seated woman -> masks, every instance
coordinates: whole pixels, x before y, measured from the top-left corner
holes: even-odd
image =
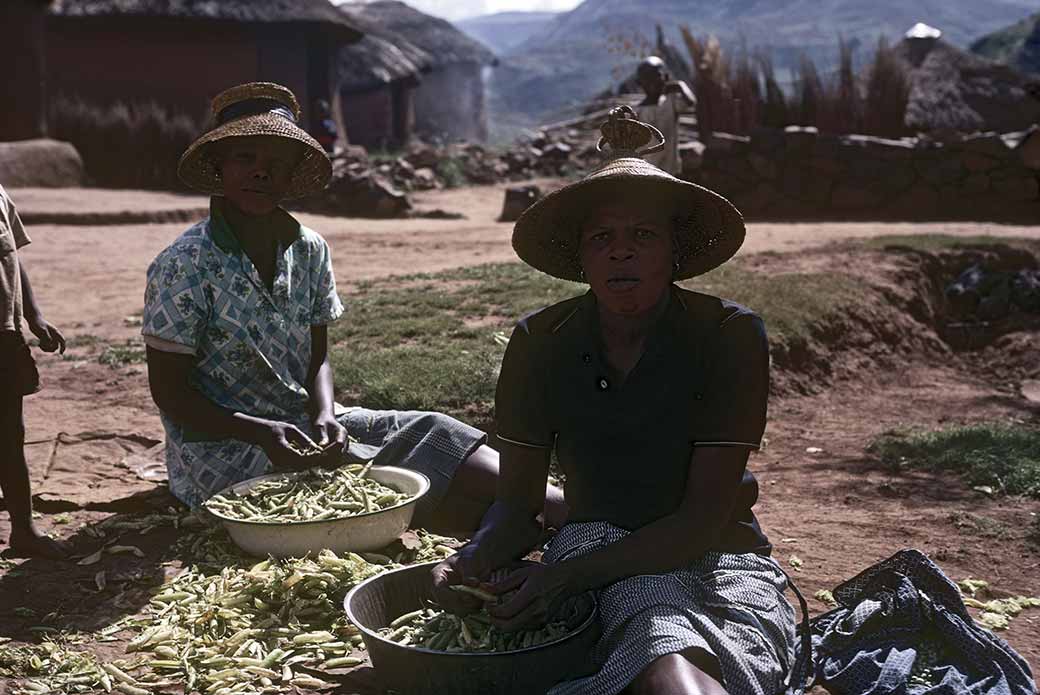
[[[327,326],[344,312],[336,290],[329,246],[320,235],[299,223],[278,204],[323,190],[331,176],[331,163],[321,146],[297,125],[300,107],[290,89],[271,83],[250,83],[231,88],[213,99],[215,127],[187,148],[177,173],[188,186],[211,195],[211,215],[185,232],[157,256],[148,270],[142,333],[146,344],[150,387],[166,432],[166,457],[171,493],[193,508],[228,485],[270,472],[273,467],[302,468],[314,463],[299,453],[299,447],[335,444],[335,455],[407,467],[423,472],[432,482],[431,490],[416,508],[416,524],[461,530],[475,528],[494,494],[498,455],[485,444],[486,434],[442,414],[345,408],[333,401],[333,377],[328,358]],[[550,518],[563,512],[562,496],[550,490]]]
[[[592,656],[593,674],[556,685],[550,693],[593,695],[617,693],[721,693],[775,695],[782,691],[793,660],[794,612],[783,595],[787,582],[751,509],[758,496],[757,482],[746,469],[749,453],[759,447],[766,420],[769,359],[764,325],[756,314],[736,303],[677,287],[673,282],[706,273],[733,256],[746,233],[739,213],[727,200],[704,188],[676,179],[637,157],[660,132],[631,118],[631,110],[621,107],[602,128],[614,158],[587,178],[544,198],[521,217],[512,236],[515,250],[527,264],[556,277],[590,284],[590,292],[531,314],[517,324],[504,357],[496,398],[498,433],[503,442],[498,495],[472,542],[433,570],[436,597],[454,610],[467,610],[468,596],[446,589],[453,584],[478,582],[532,550],[541,529],[536,523],[553,450],[567,478],[564,488],[570,516],[539,564],[518,569],[489,587],[494,593],[516,592],[491,612],[506,630],[544,620],[565,597],[589,590],[597,591],[602,635]]]

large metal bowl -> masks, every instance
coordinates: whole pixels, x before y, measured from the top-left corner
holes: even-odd
[[[416,609],[432,598],[432,562],[382,573],[364,581],[348,593],[344,600],[344,607],[351,622],[360,629],[381,687],[398,693],[412,695],[535,695],[543,693],[559,681],[588,674],[592,669],[590,653],[599,635],[595,598],[591,592],[580,597],[583,619],[568,635],[541,645],[507,652],[489,653],[442,652],[414,646],[403,646],[386,639],[377,633],[397,617]]]
[[[210,513],[221,521],[236,544],[245,552],[256,556],[297,557],[327,549],[339,553],[377,550],[385,547],[407,530],[414,514],[416,503],[430,489],[430,481],[425,475],[411,470],[390,466],[380,466],[369,469],[368,477],[408,495],[408,499],[400,504],[381,510],[339,519],[310,521],[274,522],[248,521],[230,518],[207,508]],[[260,482],[281,477],[281,473],[258,477],[229,486],[219,494],[243,494]]]

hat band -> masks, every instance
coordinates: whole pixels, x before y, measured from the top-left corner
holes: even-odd
[[[265,98],[255,98],[234,103],[219,112],[217,119],[217,124],[222,125],[232,120],[267,113],[285,118],[293,124],[297,123],[296,117],[291,110],[281,103],[273,99]]]

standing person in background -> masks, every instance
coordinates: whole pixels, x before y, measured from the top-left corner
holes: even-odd
[[[17,250],[30,243],[13,203],[0,185],[0,486],[11,521],[10,548],[16,555],[43,556],[57,559],[67,556],[69,550],[64,544],[41,533],[33,523],[29,473],[24,453],[25,430],[22,398],[40,390],[38,370],[21,330],[23,316],[32,333],[39,339],[40,348],[47,352],[65,351],[66,342],[60,331],[46,321],[36,303],[25,265],[20,261]]]
[[[662,132],[666,145],[664,149],[658,152],[646,155],[646,161],[674,176],[678,176],[681,172],[682,166],[678,151],[678,121],[680,115],[693,110],[696,104],[696,98],[687,84],[683,80],[670,81],[664,61],[656,56],[649,56],[642,61],[637,70],[637,80],[647,97],[635,107],[638,119],[655,127]]]
[[[319,98],[314,101],[315,112],[314,121],[311,130],[311,134],[322,147],[327,154],[332,154],[335,149],[335,145],[338,138],[338,129],[335,121],[332,117],[329,102]]]

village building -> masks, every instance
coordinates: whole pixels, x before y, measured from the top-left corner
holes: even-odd
[[[487,111],[483,74],[485,69],[496,64],[497,59],[487,47],[463,33],[448,21],[425,14],[397,0],[377,0],[376,2],[352,3],[342,9],[377,25],[417,47],[431,57],[430,70],[414,90],[415,133],[424,139],[439,140],[486,140],[488,134]]]
[[[222,0],[218,2],[180,2],[173,0],[52,0],[48,2],[4,0],[12,5],[2,13],[19,21],[8,25],[0,55],[16,77],[5,88],[8,104],[18,103],[18,118],[0,120],[0,140],[44,136],[47,104],[58,97],[76,98],[102,107],[119,102],[152,102],[202,118],[212,97],[232,84],[262,79],[282,83],[294,91],[304,110],[304,125],[316,99],[335,100],[337,48],[361,39],[362,33],[326,0],[299,0],[291,4],[277,0]],[[30,97],[21,100],[21,93],[27,86]],[[41,56],[28,61],[22,55]]]
[[[1040,100],[1036,99],[1035,80],[1006,65],[995,62],[956,47],[943,40],[939,30],[919,23],[913,27],[895,48],[895,52],[907,69],[910,85],[905,124],[913,132],[950,132],[969,133],[979,131],[1009,132],[1022,130],[1040,121]]]
[[[395,149],[407,143],[415,130],[415,91],[421,82],[423,73],[429,71],[434,61],[433,57],[401,37],[358,17],[350,16],[351,22],[364,31],[365,35],[360,41],[340,48],[338,58],[340,104],[348,142],[372,149]]]

